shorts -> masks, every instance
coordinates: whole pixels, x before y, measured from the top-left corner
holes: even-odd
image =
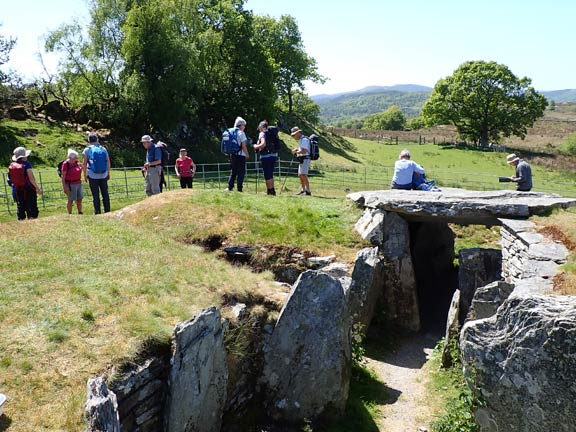
[[[310,167],[310,158],[304,158],[304,159],[299,165],[298,171],[298,175],[308,175],[308,174]]]
[[[68,195],[68,201],[75,201],[82,200],[84,196],[84,194],[82,184],[69,184],[68,186],[70,191]]]

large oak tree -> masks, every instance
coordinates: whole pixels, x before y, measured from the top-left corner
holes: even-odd
[[[524,138],[528,130],[538,118],[542,117],[547,104],[546,98],[531,87],[531,80],[527,78],[517,78],[507,66],[495,62],[477,61],[464,62],[451,76],[437,82],[430,97],[423,107],[422,115],[427,125],[444,124],[454,124],[462,138],[469,139],[484,146],[490,141],[498,142],[501,138],[513,135]]]

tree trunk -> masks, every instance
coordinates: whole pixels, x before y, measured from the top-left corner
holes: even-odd
[[[488,145],[488,130],[483,130],[481,131],[480,146],[483,147],[487,147]]]
[[[289,88],[287,93],[288,99],[288,113],[291,114],[292,114],[293,110],[293,97],[292,93],[291,88]]]

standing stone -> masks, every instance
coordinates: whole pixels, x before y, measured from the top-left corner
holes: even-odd
[[[500,306],[510,295],[514,289],[514,285],[508,283],[503,281],[497,281],[477,289],[474,295],[467,320],[474,320],[488,318],[496,314],[497,311]]]
[[[88,420],[88,432],[120,432],[120,425],[118,413],[118,409],[116,396],[113,392],[108,390],[103,377],[99,377],[89,379],[87,385],[87,400],[85,408],[85,412]]]
[[[473,389],[485,402],[487,406],[477,409],[476,418],[482,432],[571,432],[575,430],[576,406],[576,296],[531,296],[527,297],[510,297],[499,309],[497,314],[490,318],[468,322],[461,332],[461,349],[466,376]]]
[[[349,296],[350,314],[353,326],[359,324],[365,333],[373,318],[376,306],[383,292],[384,264],[377,247],[363,249],[357,253],[352,278]]]
[[[450,351],[450,346],[454,338],[458,338],[460,327],[459,321],[460,291],[456,290],[453,295],[448,314],[444,341],[444,345],[442,353],[442,368],[450,368],[454,363],[454,359]]]
[[[289,422],[298,422],[323,416],[339,415],[343,413],[348,395],[350,374],[350,321],[346,295],[341,282],[324,273],[317,271],[306,271],[299,278],[293,287],[290,296],[264,349],[264,366],[262,382],[265,388],[264,394],[268,411],[272,418]]]
[[[420,329],[420,321],[417,288],[413,263],[410,251],[410,235],[408,223],[401,217],[394,213],[387,213],[384,222],[384,240],[381,250],[384,256],[384,280],[383,311],[387,321],[409,330],[416,331]]]
[[[362,216],[355,225],[355,230],[360,234],[363,239],[368,241],[375,245],[381,245],[384,236],[383,231],[383,225],[386,212],[382,210],[366,208]]]
[[[228,373],[226,362],[226,355],[223,343],[223,332],[219,310],[213,307],[204,310],[194,319],[182,323],[175,327],[173,338],[173,352],[171,368],[169,379],[169,396],[167,406],[167,432],[219,432],[226,396]]]
[[[459,288],[461,292],[460,315],[460,323],[463,324],[469,311],[476,289],[502,279],[501,275],[502,271],[502,251],[495,249],[472,248],[472,249],[462,249],[459,254]]]

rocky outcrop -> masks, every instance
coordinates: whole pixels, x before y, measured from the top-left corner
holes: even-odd
[[[357,253],[354,268],[352,275],[352,283],[350,289],[349,296],[350,314],[353,326],[360,325],[364,332],[366,331],[374,315],[376,306],[382,296],[384,285],[384,266],[383,259],[379,254],[378,247],[363,249]]]
[[[116,396],[113,392],[108,390],[103,377],[97,377],[88,380],[87,387],[87,400],[85,408],[89,432],[120,432],[120,426]]]
[[[293,287],[289,298],[283,309],[271,335],[264,347],[264,368],[262,380],[268,413],[275,419],[290,422],[298,422],[323,416],[337,415],[343,412],[348,395],[350,372],[350,326],[347,296],[341,282],[324,273],[317,271],[307,271],[301,275]]]
[[[387,213],[384,219],[384,236],[381,251],[384,257],[384,290],[382,295],[383,301],[383,312],[387,321],[409,330],[416,331],[420,330],[420,320],[417,289],[414,268],[410,248],[410,232],[408,224],[403,218],[394,213]]]
[[[19,105],[12,107],[8,109],[8,118],[13,119],[11,120],[22,121],[27,120],[30,116],[30,115],[25,106]]]
[[[514,289],[514,285],[508,283],[503,281],[498,281],[476,289],[469,312],[467,316],[467,320],[474,320],[487,318],[495,315],[498,309],[510,295]]]
[[[459,254],[459,290],[461,291],[460,304],[460,323],[463,324],[469,311],[475,292],[477,288],[502,279],[502,251],[495,249],[474,248],[461,250]]]
[[[223,343],[223,330],[221,324],[220,312],[215,308],[210,308],[203,311],[193,319],[180,324],[174,329],[172,362],[169,378],[169,395],[166,413],[166,432],[219,432],[226,397],[227,377],[226,355]]]
[[[349,194],[348,198],[354,201],[360,206],[372,209],[378,209],[401,214],[408,220],[432,220],[436,222],[468,224],[500,225],[499,218],[526,218],[552,208],[564,208],[576,206],[576,199],[570,198],[563,198],[559,195],[554,194],[500,190],[494,191],[475,191],[459,189],[443,188],[442,192],[410,191],[392,190],[370,191]]]
[[[466,375],[476,393],[487,404],[475,413],[482,432],[548,432],[552,431],[565,432],[573,431],[576,414],[576,386],[573,381],[576,368],[576,296],[532,296],[508,298],[492,318],[468,322],[462,330],[461,348]]]
[[[166,393],[166,382],[167,360],[154,357],[147,360],[141,365],[135,367],[119,376],[114,377],[113,382],[108,386],[116,395],[117,399],[120,424],[123,432],[150,432],[162,430],[164,422],[164,412]]]
[[[503,220],[501,230],[502,242],[503,276],[507,282],[517,285],[515,292],[536,293],[544,294],[551,291],[554,274],[559,272],[560,266],[566,262],[569,252],[565,246],[548,239],[536,231],[536,225],[529,221]]]

